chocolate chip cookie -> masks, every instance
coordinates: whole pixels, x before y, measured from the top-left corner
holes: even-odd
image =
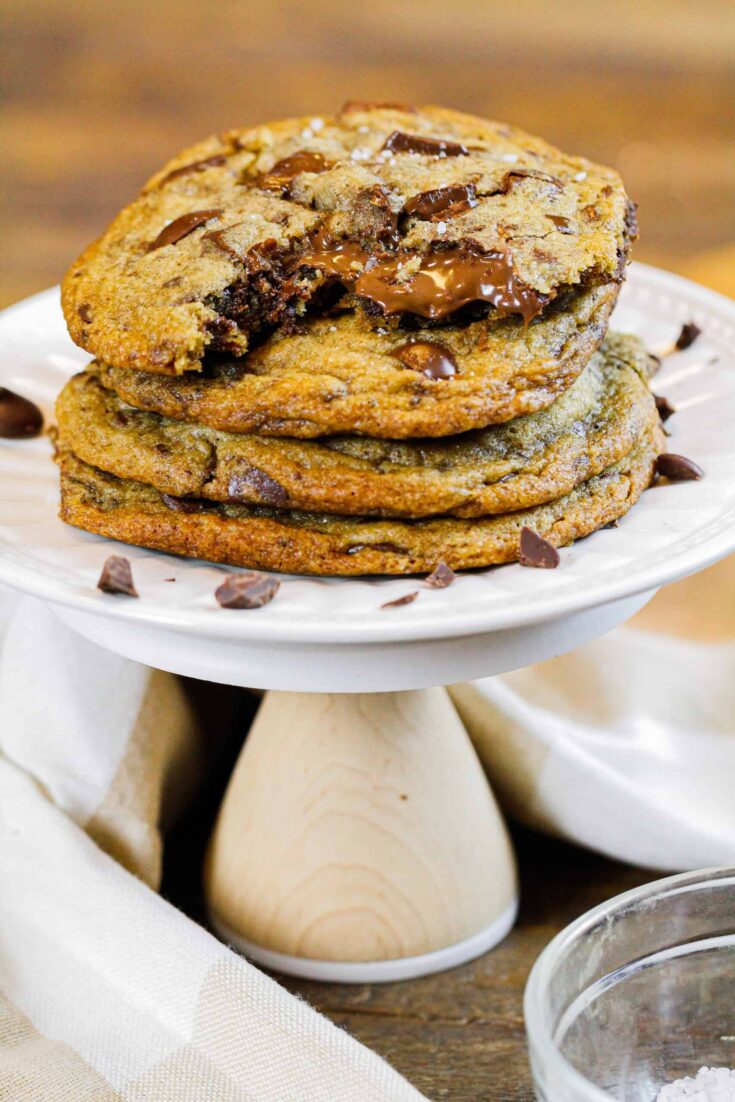
[[[610,334],[576,383],[546,409],[498,426],[455,437],[397,442],[341,435],[316,441],[231,434],[137,410],[100,385],[98,374],[86,372],[72,378],[60,395],[56,409],[61,439],[80,459],[118,477],[147,483],[168,496],[253,504],[337,514],[420,517],[440,514],[473,517],[525,508],[559,497],[628,454],[641,435],[659,418],[647,380],[655,363],[636,337]]]
[[[577,378],[604,335],[618,288],[608,283],[556,301],[545,316],[527,328],[517,319],[499,317],[436,330],[417,328],[409,334],[386,330],[375,331],[360,310],[310,320],[299,334],[276,333],[245,358],[217,360],[201,372],[170,378],[157,374],[96,366],[102,383],[117,392],[130,406],[226,431],[306,438],[345,432],[392,439],[450,435],[501,422],[547,406]]]
[[[86,464],[65,449],[60,453],[62,502],[61,517],[67,522],[97,534],[158,550],[239,566],[318,575],[400,574],[430,572],[441,560],[453,569],[489,566],[518,559],[521,527],[527,526],[556,546],[568,544],[619,518],[632,506],[652,479],[657,455],[663,448],[664,437],[658,424],[645,433],[627,456],[557,500],[532,508],[480,519],[379,520],[273,510],[265,507],[169,499],[150,486],[106,474]]]
[[[149,181],[143,191],[71,268],[63,283],[62,304],[71,335],[78,344],[114,368],[174,374],[200,369],[206,353],[239,357],[273,330],[292,334],[304,317],[341,304],[357,311],[374,327],[439,326],[449,321],[511,318],[531,328],[562,295],[620,283],[634,229],[633,209],[615,171],[562,153],[544,142],[511,127],[439,108],[403,109],[351,103],[334,118],[297,118],[213,137],[179,155]]]

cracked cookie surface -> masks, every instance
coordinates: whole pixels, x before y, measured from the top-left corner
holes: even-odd
[[[658,415],[647,381],[655,365],[638,338],[610,333],[577,382],[544,410],[489,429],[438,440],[387,441],[360,437],[329,437],[316,441],[225,433],[134,409],[101,385],[96,373],[83,373],[70,380],[56,402],[61,441],[82,460],[119,477],[146,483],[171,496],[266,505],[334,514],[420,517],[439,514],[472,517],[524,508],[561,496],[626,455]]]
[[[454,320],[458,311],[531,319],[542,315],[559,295],[596,284],[620,282],[634,228],[632,209],[617,172],[564,153],[518,129],[440,108],[402,109],[350,103],[337,117],[291,119],[211,138],[171,160],[72,267],[63,282],[62,303],[70,332],[75,342],[114,367],[174,374],[199,369],[207,352],[238,356],[275,328],[291,333],[303,317],[341,296],[375,324],[402,325],[407,317],[435,323]]]

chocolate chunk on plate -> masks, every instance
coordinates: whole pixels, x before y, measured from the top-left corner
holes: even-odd
[[[692,322],[684,324],[678,337],[675,343],[675,350],[682,351],[690,347],[701,334],[701,328]]]
[[[16,439],[34,437],[41,433],[43,426],[43,416],[40,410],[34,403],[6,388],[0,386],[0,438]]]
[[[556,547],[533,530],[527,526],[523,526],[520,535],[520,550],[519,561],[521,566],[548,569],[556,568],[559,564],[560,557]]]
[[[122,556],[113,555],[108,557],[104,564],[96,587],[105,593],[123,595],[135,598],[139,597],[133,581],[131,566],[129,560]]]
[[[456,574],[445,562],[440,561],[430,575],[426,579],[426,584],[432,588],[445,588],[452,584],[456,578]]]
[[[701,467],[689,458],[673,453],[665,453],[657,457],[656,464],[656,473],[661,476],[671,481],[682,481],[699,480],[705,475]]]
[[[654,399],[659,416],[662,423],[667,421],[676,411],[675,407],[671,404],[667,398],[662,396],[654,395]]]
[[[396,607],[400,607],[412,603],[419,595],[418,591],[412,591],[400,597],[385,603],[380,606],[383,609],[388,609]]]
[[[241,573],[234,573],[227,576],[224,581],[215,591],[215,597],[221,608],[236,609],[253,609],[261,607],[270,602],[276,595],[280,587],[280,581],[268,574],[254,571],[245,571]]]

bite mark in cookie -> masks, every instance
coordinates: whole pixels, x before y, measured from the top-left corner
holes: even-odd
[[[321,303],[326,286],[369,314],[448,321],[468,305],[481,306],[489,318],[505,312],[529,322],[566,291],[620,279],[633,232],[627,198],[615,172],[559,152],[540,140],[506,126],[432,107],[415,111],[355,104],[335,119],[295,119],[227,134],[186,151],[164,168],[72,268],[64,282],[63,305],[73,339],[113,366],[173,374],[199,369],[207,352],[217,351],[241,357],[259,335],[284,325],[289,331]],[[89,322],[78,312],[83,303],[89,307]]]

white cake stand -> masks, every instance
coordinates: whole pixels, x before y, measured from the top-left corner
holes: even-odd
[[[464,574],[447,590],[431,590],[419,579],[322,579],[285,577],[276,600],[256,612],[219,610],[213,596],[222,568],[118,545],[64,526],[56,518],[56,477],[45,442],[0,442],[0,581],[47,600],[65,622],[98,645],[165,670],[269,691],[249,735],[219,815],[207,860],[206,883],[212,924],[224,937],[265,966],[311,978],[365,983],[427,974],[472,958],[498,942],[512,926],[518,900],[513,855],[491,791],[443,684],[501,673],[556,655],[594,638],[633,615],[660,586],[703,568],[735,548],[735,304],[676,277],[634,264],[612,324],[642,335],[654,352],[669,347],[684,322],[695,321],[704,331],[692,349],[667,357],[655,387],[676,405],[671,449],[695,458],[707,471],[702,482],[657,486],[613,531],[603,531],[562,552],[559,570],[535,571],[513,566]],[[0,382],[50,408],[63,379],[86,359],[67,339],[54,292],[46,292],[0,315]],[[94,587],[104,558],[113,550],[129,556],[141,600],[104,596]],[[415,589],[420,595],[412,604],[384,610],[382,604]]]

